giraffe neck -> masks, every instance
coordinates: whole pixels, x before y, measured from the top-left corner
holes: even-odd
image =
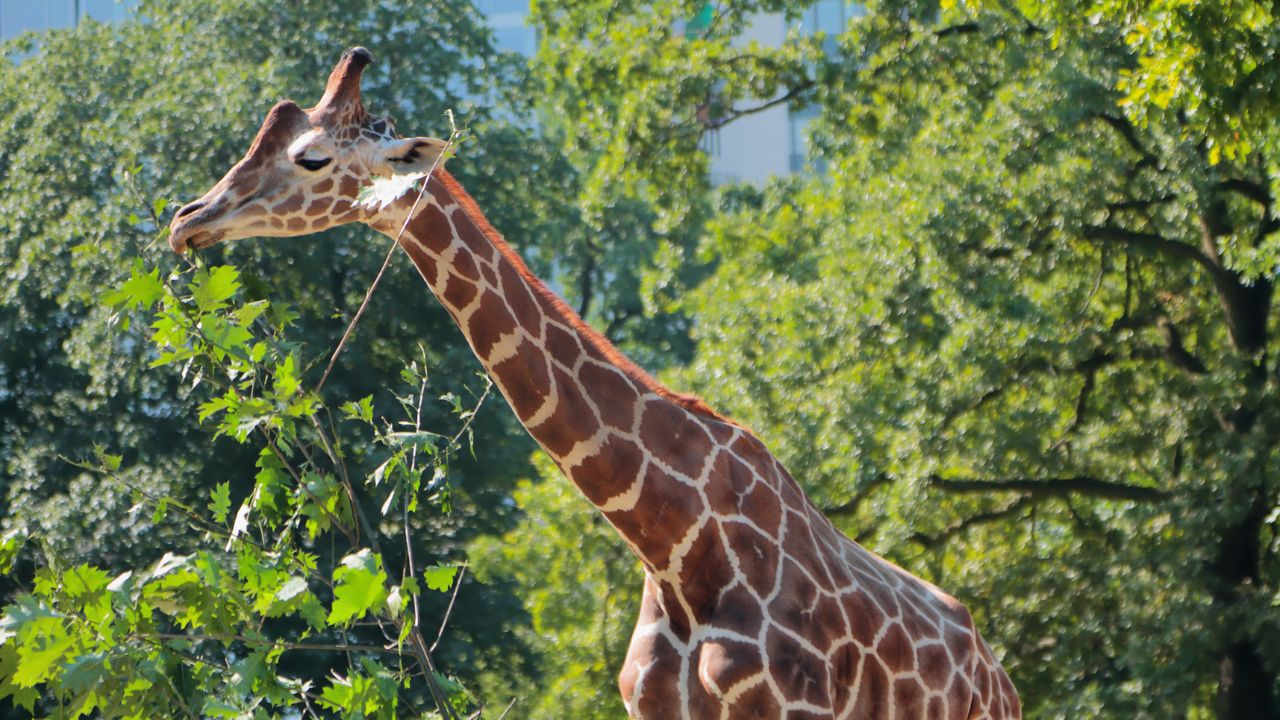
[[[489,224],[465,190],[446,172],[438,171],[399,241],[428,285],[463,332],[472,349],[527,430],[591,502],[602,510],[648,568],[666,568],[681,537],[670,530],[703,514],[706,495],[696,487],[710,476],[716,430],[723,441],[739,429],[721,420],[698,399],[673,393],[628,360],[541,282]],[[413,201],[409,195],[370,221],[372,227],[395,238]]]

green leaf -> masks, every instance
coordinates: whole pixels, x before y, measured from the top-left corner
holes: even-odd
[[[294,356],[290,354],[285,358],[284,362],[277,365],[274,369],[274,377],[273,388],[277,396],[281,398],[287,398],[297,394],[301,386],[295,366]]]
[[[118,306],[122,305],[127,308],[135,308],[150,307],[164,295],[164,286],[159,279],[159,268],[155,268],[150,273],[144,271],[141,261],[137,261],[131,271],[130,279],[123,284],[117,291],[109,292],[103,295],[102,299],[107,305]]]
[[[373,416],[372,399],[372,395],[368,395],[358,401],[350,401],[342,404],[340,408],[345,418],[372,422]]]
[[[62,660],[75,644],[75,639],[62,633],[57,633],[29,639],[18,647],[18,667],[13,676],[13,682],[20,687],[33,687],[57,674]]]
[[[28,713],[34,716],[34,705],[40,696],[39,691],[33,688],[27,688],[19,687],[13,683],[13,676],[17,669],[18,657],[17,647],[13,644],[0,646],[0,700],[11,697],[14,707],[23,707],[27,709]]]
[[[61,580],[63,592],[72,599],[78,599],[93,595],[105,589],[110,581],[110,577],[105,571],[87,564],[82,564],[63,573]]]
[[[20,595],[15,603],[5,607],[5,613],[0,619],[0,644],[2,644],[22,631],[30,623],[46,619],[54,619],[62,617],[41,600],[31,595]]]
[[[455,565],[444,565],[436,564],[423,570],[423,578],[426,585],[429,589],[446,592],[452,588],[454,580],[458,572],[459,567]]]
[[[212,500],[209,506],[215,522],[221,525],[226,523],[228,513],[230,508],[229,483],[224,481],[215,486],[212,492]]]
[[[95,687],[106,674],[106,655],[102,653],[90,653],[79,656],[64,666],[61,681],[61,686],[72,693],[80,693]]]
[[[21,528],[15,528],[6,532],[0,539],[0,570],[7,572],[11,571],[19,552],[25,544],[28,537],[26,530]]]
[[[340,568],[335,571],[334,600],[327,621],[332,626],[344,625],[382,608],[387,598],[387,577],[376,557],[366,548],[359,552],[345,557]]]
[[[199,310],[206,313],[226,306],[226,301],[234,295],[240,286],[238,273],[236,269],[230,266],[214,266],[207,271],[201,270],[197,272],[192,282],[192,296]]]
[[[156,525],[160,524],[167,515],[168,505],[168,498],[162,496],[157,502],[151,516],[151,522]]]

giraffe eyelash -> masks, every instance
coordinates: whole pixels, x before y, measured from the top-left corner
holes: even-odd
[[[308,171],[316,171],[321,169],[328,165],[332,160],[331,158],[315,159],[299,158],[294,162]]]

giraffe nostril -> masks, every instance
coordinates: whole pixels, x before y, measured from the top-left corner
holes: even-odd
[[[181,218],[191,214],[205,207],[205,203],[201,201],[195,201],[180,208],[175,217],[177,218]]]

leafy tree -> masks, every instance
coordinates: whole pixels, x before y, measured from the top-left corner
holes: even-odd
[[[694,318],[698,353],[689,368],[670,377],[756,429],[848,533],[952,591],[969,604],[1004,659],[1033,717],[1276,717],[1280,687],[1277,556],[1277,353],[1271,290],[1276,277],[1274,24],[1268,10],[1250,3],[986,3],[874,2],[836,38],[792,36],[782,48],[734,43],[754,11],[800,13],[802,2],[714,4],[712,19],[695,33],[680,31],[696,6],[663,2],[540,3],[534,12],[545,39],[537,61],[550,106],[561,108],[567,148],[588,176],[584,207],[604,209],[618,188],[656,208],[657,227],[703,234],[697,253],[677,242],[657,254],[645,284],[652,307]],[[696,149],[701,134],[772,102],[817,110],[809,132],[813,171],[759,188],[724,188],[707,207],[706,158]],[[515,532],[573,546],[578,537],[527,523]]]
[[[157,357],[146,318],[123,310],[106,302],[104,293],[137,292],[177,262],[156,236],[179,199],[197,194],[239,157],[266,108],[279,97],[313,98],[338,52],[356,41],[375,47],[380,62],[367,74],[367,102],[425,133],[445,126],[442,109],[454,107],[471,136],[454,168],[503,228],[520,228],[531,241],[520,246],[535,265],[586,296],[615,298],[600,315],[621,334],[651,332],[640,316],[636,274],[604,270],[588,246],[601,232],[584,225],[561,191],[579,183],[571,167],[531,129],[520,62],[494,52],[487,33],[471,5],[407,1],[381,3],[142,2],[137,20],[106,26],[88,22],[73,30],[30,36],[8,46],[0,73],[0,249],[5,260],[3,346],[0,350],[0,451],[4,456],[5,526],[16,554],[5,597],[31,590],[47,606],[80,600],[54,594],[63,574],[84,565],[113,578],[126,571],[150,577],[166,552],[209,565],[210,537],[192,530],[186,512],[159,512],[153,502],[203,511],[216,487],[218,514],[237,508],[261,483],[261,445],[243,444],[197,419],[215,391],[213,377],[181,365],[151,368]],[[245,243],[210,251],[212,261],[234,260],[245,304],[269,300],[293,318],[283,342],[293,343],[291,372],[300,386],[311,388],[376,269],[381,250],[369,251],[367,233],[355,227],[293,242]],[[330,407],[372,395],[371,417],[393,416],[399,408],[389,384],[412,359],[431,368],[433,391],[466,401],[481,392],[471,352],[407,265],[398,265],[385,281],[320,399]],[[449,513],[421,512],[410,518],[419,567],[459,561],[470,537],[505,530],[517,510],[506,499],[533,446],[507,413],[489,408],[470,425],[485,462],[460,452],[444,473]],[[467,683],[485,674],[537,677],[531,651],[512,632],[529,621],[508,579],[496,577],[484,585],[468,584],[436,656]],[[371,449],[367,429],[340,422],[332,438],[357,479],[384,459]],[[316,546],[316,576],[305,576],[312,590],[329,581],[346,554],[340,544]],[[423,427],[448,427],[453,404],[431,401],[422,407]],[[288,668],[299,654],[283,654],[284,671],[325,673],[328,663]],[[448,598],[427,592],[425,613],[443,614]],[[61,681],[61,665],[24,680]],[[384,500],[361,494],[372,517]],[[681,329],[650,336],[679,342]],[[398,557],[382,556],[383,570],[398,567]],[[70,616],[86,608],[63,604],[59,611]]]
[[[479,407],[463,412],[463,427],[451,437],[430,432],[420,425],[429,383],[416,363],[403,374],[411,389],[401,400],[405,418],[376,433],[382,452],[345,449],[318,392],[304,387],[297,359],[299,347],[284,335],[296,315],[265,300],[243,302],[238,271],[226,265],[173,275],[165,282],[139,262],[122,288],[103,298],[111,306],[146,310],[156,366],[174,366],[219,391],[200,406],[199,418],[216,426],[216,434],[260,448],[252,491],[234,504],[229,480],[211,489],[207,510],[137,488],[119,474],[123,457],[99,451],[96,467],[80,464],[150,509],[153,524],[177,515],[189,528],[190,554],[165,553],[152,566],[111,574],[87,562],[69,567],[56,551],[0,618],[0,697],[10,697],[15,706],[60,717],[280,717],[283,712],[339,711],[350,717],[393,718],[433,704],[445,717],[454,717],[474,702],[462,687],[437,671],[424,629],[421,592],[450,591],[460,569],[455,565],[417,566],[410,532],[425,503],[432,511],[448,499],[447,468]],[[371,395],[341,407],[344,419],[374,426]],[[375,453],[381,461],[362,484],[353,483],[351,471]],[[20,538],[10,535],[2,548],[10,562],[21,549]],[[361,501],[367,496],[381,500],[377,526]],[[404,539],[397,549],[387,546],[396,535]]]
[[[248,594],[250,578],[207,525],[235,523],[237,509],[265,483],[261,441],[213,423],[262,410],[225,396],[211,374],[198,372],[200,352],[153,368],[160,356],[144,308],[161,300],[145,293],[177,263],[157,233],[180,200],[197,194],[239,157],[266,108],[279,97],[313,98],[338,52],[356,41],[373,47],[378,60],[365,79],[369,107],[397,115],[406,129],[441,133],[443,108],[454,108],[469,134],[452,167],[540,273],[556,282],[579,308],[658,366],[688,355],[687,325],[673,315],[647,319],[637,275],[656,245],[649,208],[621,197],[609,219],[589,222],[571,202],[583,181],[556,146],[531,128],[530,85],[520,60],[498,54],[472,6],[425,1],[257,3],[142,0],[136,20],[29,36],[9,45],[0,70],[0,240],[6,266],[0,374],[0,447],[4,460],[6,557],[13,561],[2,583],[19,621],[25,603],[74,619],[112,597],[113,631],[136,632],[152,585],[169,575],[165,557],[182,558],[187,607],[200,607],[217,592]],[[532,442],[494,402],[468,422],[477,453],[460,452],[442,469],[445,494],[408,519],[412,541],[371,558],[337,532],[335,542],[313,541],[314,567],[290,567],[290,593],[302,579],[328,616],[317,624],[290,605],[283,632],[339,633],[331,626],[333,570],[368,581],[381,562],[389,594],[406,550],[416,553],[419,568],[457,563],[472,537],[506,531],[521,510],[507,499],[517,478],[528,476]],[[311,388],[374,274],[382,249],[370,251],[367,232],[349,227],[304,240],[238,244],[209,251],[212,262],[233,261],[244,307],[267,302],[291,319],[276,341],[290,345],[287,381]],[[422,404],[422,427],[449,427],[451,414],[481,392],[471,351],[406,264],[395,265],[317,401],[330,408],[366,397],[361,416],[394,417],[402,390],[388,385],[410,361],[431,369],[430,388],[455,402]],[[435,657],[492,707],[541,677],[535,652],[552,649],[525,630],[531,618],[516,596],[519,579],[490,574],[482,584],[467,582]],[[112,651],[110,637],[62,634],[47,666],[10,687],[30,704],[33,684],[45,682],[44,710],[76,700],[91,704],[65,666],[84,654],[135,651],[138,662],[164,658],[165,672],[187,673],[180,637]],[[272,656],[262,676],[323,677],[331,666],[349,677],[384,677],[361,664],[299,663],[298,638],[268,633],[250,643],[205,638],[187,650],[205,660],[260,649]],[[373,476],[386,457],[358,422],[329,428],[352,477]],[[58,584],[82,570],[94,574],[94,589],[73,598],[59,594]],[[132,571],[138,592],[125,598],[97,581]],[[236,606],[237,630],[276,606],[259,607],[254,596]],[[36,626],[14,625],[10,643],[44,645]],[[445,614],[448,597],[423,590],[424,615]],[[211,692],[227,679],[207,672],[183,687]],[[376,491],[356,497],[373,518],[387,499]],[[212,583],[206,572],[215,566],[233,570],[225,587]],[[227,628],[188,624],[185,631],[229,637]],[[234,689],[241,701],[266,690],[241,684]],[[128,683],[95,697],[101,709]],[[342,562],[353,555],[370,559],[351,569]],[[256,370],[265,382],[282,364]]]

